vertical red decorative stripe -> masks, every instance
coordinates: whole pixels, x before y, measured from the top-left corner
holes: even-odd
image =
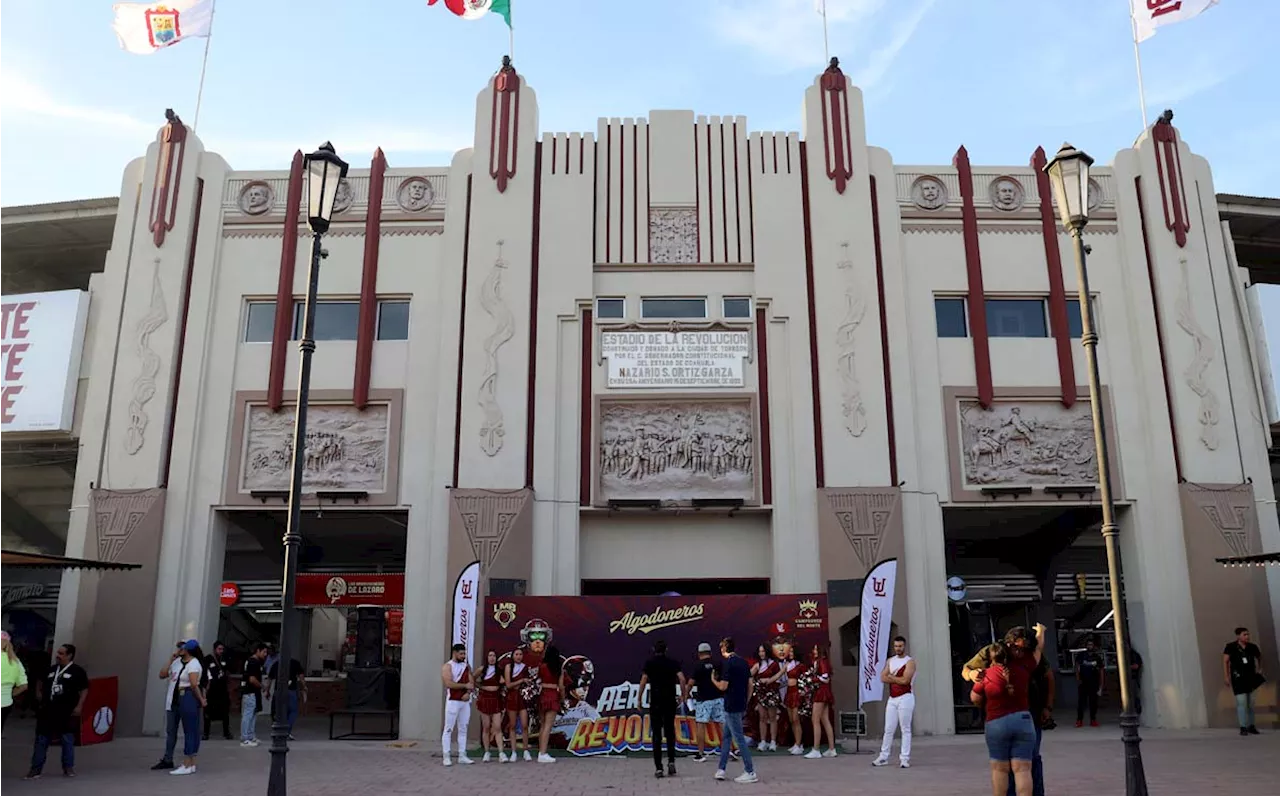
[[[533,488],[534,464],[535,414],[536,404],[535,388],[536,380],[538,316],[540,241],[540,214],[542,174],[542,142],[535,143],[533,175],[534,179],[532,206],[530,320],[526,398],[527,420],[526,441],[525,487]]]
[[[173,367],[173,380],[169,406],[166,434],[166,444],[164,463],[160,486],[167,488],[173,454],[172,449],[177,411],[189,314],[190,302],[202,208],[204,181],[198,178],[192,230],[190,238],[182,298],[182,306],[177,347]]]
[[[963,232],[968,282],[967,302],[975,364],[975,372],[979,402],[983,408],[990,408],[993,400],[993,387],[984,291],[972,173],[967,150],[961,145],[952,163],[957,169],[963,203],[962,214]]]
[[[625,207],[625,122],[620,121],[619,130],[619,212],[618,220],[619,238],[619,247],[618,262],[625,262],[624,232],[626,221],[624,212]]]
[[[724,215],[722,226],[723,246],[722,253],[725,262],[730,262],[728,247],[729,240],[727,234],[728,211],[727,206],[727,191],[728,173],[726,167],[725,147],[723,138],[724,132],[724,126],[722,121],[719,126],[718,138],[721,145],[720,157],[722,198],[721,208]]]
[[[698,128],[696,119],[693,129],[693,146],[695,161],[694,173],[695,179],[695,215],[696,223],[695,228],[696,232],[697,262],[703,262],[701,244],[700,197],[700,168],[697,136]]]
[[[632,182],[633,198],[633,262],[638,262],[638,243],[641,231],[638,201],[638,137],[640,126],[638,121],[634,124],[633,141],[633,178]]]
[[[762,505],[772,505],[771,414],[770,410],[767,329],[767,320],[766,311],[762,308],[756,308],[756,340],[758,371],[758,385],[760,424],[760,441],[761,495]]]
[[[380,227],[384,177],[387,164],[383,151],[379,147],[373,155],[369,180],[369,191],[365,230],[361,288],[356,347],[353,403],[359,411],[365,409],[368,403],[371,377],[372,357],[378,308],[377,299],[377,280],[380,240]]]
[[[1174,234],[1176,244],[1180,247],[1185,247],[1190,226],[1190,219],[1177,139],[1177,130],[1171,125],[1172,111],[1166,111],[1152,127],[1157,174],[1161,192],[1166,228]]]
[[[1044,170],[1047,160],[1043,147],[1038,147],[1033,154],[1031,165],[1036,175],[1049,284],[1049,319],[1057,353],[1062,404],[1069,408],[1075,403],[1077,394],[1070,340],[1067,307],[1063,277],[1057,222],[1052,205],[1051,188],[1048,176]],[[1082,305],[1081,312],[1086,311]]]
[[[172,231],[175,224],[182,169],[185,153],[187,129],[178,116],[168,109],[165,114],[168,121],[160,134],[161,148],[153,188],[152,200],[149,212],[149,221],[155,246],[159,248],[163,245],[167,232]]]
[[[581,365],[580,410],[581,421],[580,436],[580,505],[587,506],[591,504],[592,469],[596,457],[592,454],[593,422],[593,341],[594,337],[593,314],[592,309],[584,309],[582,313],[581,330]]]
[[[455,411],[454,451],[452,473],[452,484],[455,488],[459,486],[463,381],[464,348],[466,321],[466,301],[469,259],[469,243],[473,176],[468,175],[467,184],[465,212],[460,305],[460,319],[459,323]]]
[[[490,176],[495,179],[499,192],[505,192],[509,180],[515,176],[517,167],[520,78],[505,56],[503,66],[494,78],[491,120],[491,138],[489,164]]]
[[[651,261],[652,257],[649,236],[649,220],[652,216],[652,208],[650,130],[650,126],[647,123],[645,128],[646,136],[646,213],[643,220],[643,227],[646,240],[646,259]]]
[[[806,285],[807,289],[812,406],[814,419],[814,444],[816,483],[817,488],[825,488],[825,469],[821,409],[814,263],[812,239],[809,186],[806,143],[802,140],[799,144],[799,159],[801,183]]]
[[[755,259],[754,248],[754,217],[753,184],[754,179],[753,164],[751,156],[751,149],[748,138],[748,142],[744,149],[746,153],[747,164],[748,190],[748,210],[749,220],[748,239],[751,250],[751,260],[753,263]],[[761,139],[762,147],[762,167],[763,165],[763,138]]]
[[[713,191],[714,184],[711,142],[711,127],[709,118],[705,126],[706,134],[707,160],[706,164],[708,209],[708,238],[710,250],[708,262],[715,262],[714,243],[714,219],[715,209]]]
[[[1184,480],[1180,454],[1180,443],[1177,429],[1166,355],[1164,333],[1155,279],[1153,259],[1151,255],[1142,189],[1141,177],[1136,177],[1134,182],[1144,247],[1144,253],[1148,274],[1161,369],[1171,436],[1176,477],[1180,483]]]
[[[889,464],[890,486],[897,486],[899,482],[896,446],[896,430],[892,388],[890,346],[887,318],[887,306],[885,290],[880,221],[876,177],[870,175],[870,191],[873,227],[873,234],[880,322],[880,331],[886,407],[887,440]]]
[[[606,205],[605,232],[606,239],[605,262],[612,262],[611,251],[612,234],[611,230],[612,222],[611,208],[612,188],[612,125],[610,121],[606,121]]]
[[[825,165],[828,178],[833,180],[838,193],[843,194],[852,175],[852,147],[846,79],[834,59],[820,79],[821,97],[820,105],[822,109]]]
[[[291,166],[284,213],[282,250],[277,292],[268,386],[268,406],[273,411],[277,411],[283,406],[283,387],[288,343],[291,337],[293,322],[293,290],[298,241],[299,211],[303,184],[303,156],[300,150],[295,152]]]

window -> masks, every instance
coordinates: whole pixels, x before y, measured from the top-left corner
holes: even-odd
[[[410,304],[408,300],[387,300],[378,302],[378,313],[376,331],[376,340],[407,340],[409,327],[409,310]]]
[[[941,297],[935,299],[935,312],[938,337],[943,338],[962,338],[967,336],[967,326],[965,310],[965,299],[957,297]]]
[[[357,336],[359,313],[359,301],[327,301],[321,300],[315,305],[314,336],[315,341],[355,340]],[[293,339],[300,339],[302,334],[304,302],[294,301],[294,312]]]
[[[1073,339],[1078,339],[1083,337],[1083,324],[1080,309],[1080,304],[1078,299],[1072,299],[1066,301],[1069,337]]]
[[[746,297],[725,297],[723,300],[723,318],[751,318],[752,304],[751,299]]]
[[[272,342],[275,320],[275,301],[250,301],[247,305],[247,312],[244,341],[253,343]]]
[[[621,319],[625,318],[625,299],[621,298],[598,298],[596,301],[596,319]]]
[[[642,318],[679,319],[701,319],[706,317],[706,298],[642,298]]]
[[[989,337],[1048,337],[1048,328],[1046,310],[1046,303],[1044,299],[986,299],[985,304]]]

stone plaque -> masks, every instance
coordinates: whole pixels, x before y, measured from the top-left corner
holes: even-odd
[[[607,387],[612,388],[733,387],[743,387],[743,359],[749,355],[750,333],[744,331],[602,331],[601,353],[608,361]]]
[[[309,408],[303,492],[330,491],[360,491],[378,494],[387,490],[387,472],[389,405],[371,403],[363,412],[350,405],[312,404]],[[247,409],[244,455],[239,488],[242,493],[257,490],[272,491],[289,489],[294,415],[292,407],[273,413],[266,405],[251,405]]]
[[[754,423],[751,401],[686,400],[665,401],[602,402],[599,441],[599,493],[603,499],[641,499],[688,500],[698,498],[739,498],[749,502],[755,499],[754,468]]]
[[[698,261],[698,227],[697,210],[693,208],[651,208],[649,212],[649,240],[650,262],[654,264],[692,264]]]
[[[983,410],[976,400],[958,401],[961,464],[964,484],[967,488],[1058,485],[1097,485],[1098,476],[1091,410],[1089,401],[1079,401],[1068,409],[1056,400],[996,401],[990,410]]]

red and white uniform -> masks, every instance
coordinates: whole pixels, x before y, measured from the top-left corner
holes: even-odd
[[[893,738],[896,730],[900,729],[902,734],[900,757],[901,762],[909,762],[912,742],[912,720],[915,702],[911,683],[904,684],[889,683],[889,697],[886,702],[884,733],[879,757],[887,761],[891,753]],[[887,668],[892,676],[903,676],[908,663],[913,659],[909,656],[894,656],[887,661]]]
[[[831,683],[831,665],[827,659],[821,657],[814,666],[814,674],[817,685],[812,698],[813,703],[833,704],[834,698]]]
[[[542,714],[551,713],[560,713],[561,703],[558,687],[558,678],[546,663],[542,663],[538,669],[538,676],[542,684],[539,709]]]
[[[451,736],[456,727],[460,755],[465,756],[467,733],[470,715],[470,692],[466,689],[448,689],[446,703],[444,729],[442,740],[443,753],[447,758],[451,750]],[[451,660],[446,665],[450,667],[450,682],[464,684],[471,681],[471,674],[469,665]]]
[[[501,692],[502,672],[497,666],[491,667],[486,666],[477,674],[477,708],[481,714],[492,715],[500,714],[503,709],[503,700]],[[484,690],[490,687],[494,690]]]
[[[511,663],[511,673],[505,699],[505,706],[508,711],[518,712],[527,708],[522,693],[523,682],[519,682],[522,678],[528,679],[535,673],[522,663]]]
[[[796,681],[809,669],[804,663],[797,661],[788,661],[786,678],[788,682],[784,697],[784,703],[787,708],[799,708],[804,701],[804,696],[798,686],[792,685],[792,681]]]

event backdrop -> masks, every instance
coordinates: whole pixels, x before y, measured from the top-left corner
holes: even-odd
[[[807,658],[813,645],[828,642],[826,595],[819,594],[663,597],[501,597],[485,599],[484,644],[504,657],[521,645],[535,662],[545,652],[543,643],[521,638],[523,629],[549,627],[551,636],[545,647],[555,647],[565,659],[571,689],[553,728],[552,744],[579,756],[651,749],[651,736],[647,718],[649,695],[638,693],[641,670],[656,640],[666,640],[670,656],[680,662],[687,676],[691,674],[698,644],[705,641],[716,648],[721,637],[734,636],[739,654],[754,661],[758,644],[794,644],[797,654]],[[696,750],[693,713],[684,711],[677,721],[677,746],[685,751]],[[718,728],[712,736],[713,744],[718,741]]]

